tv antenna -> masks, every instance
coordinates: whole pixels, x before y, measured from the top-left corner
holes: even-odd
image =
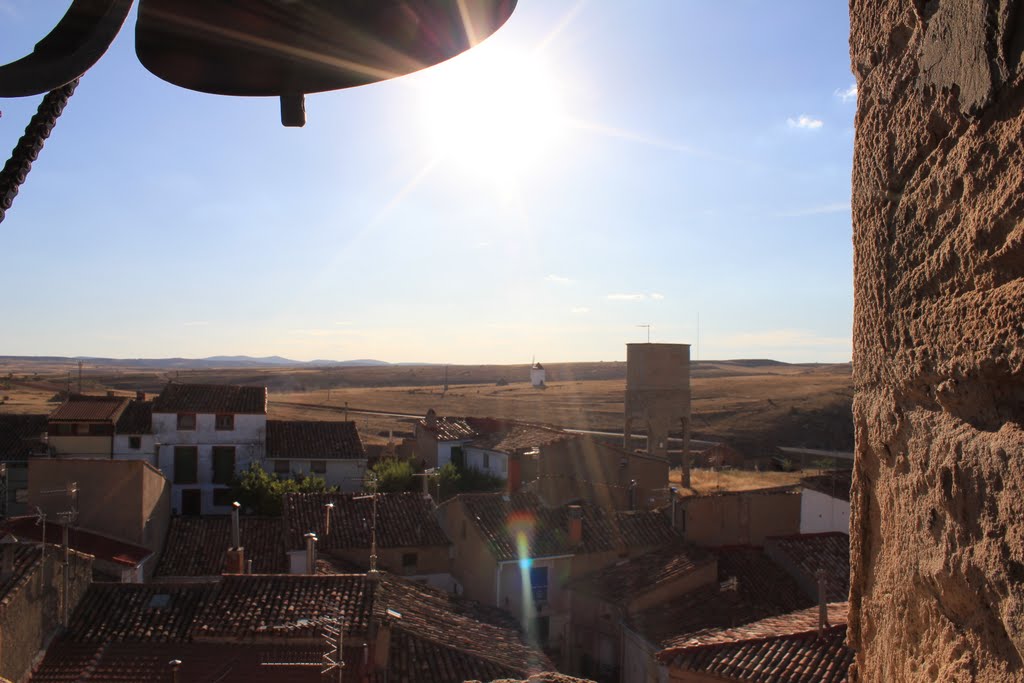
[[[650,343],[650,330],[652,325],[648,323],[649,324],[640,324],[636,326],[642,328],[647,328],[647,343]]]

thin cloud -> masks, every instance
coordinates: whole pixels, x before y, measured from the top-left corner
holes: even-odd
[[[664,300],[664,295],[654,292],[656,293],[619,293],[607,294],[606,299],[613,301],[645,301],[649,300],[656,301]]]
[[[777,217],[797,217],[837,213],[849,213],[851,210],[851,204],[847,201],[827,204],[784,212],[777,213]]]
[[[652,293],[651,292],[650,297],[652,300],[659,301],[664,299],[664,295],[660,293]]]
[[[550,274],[545,277],[545,281],[560,284],[569,284],[573,282],[571,278],[559,275],[554,274]]]
[[[795,119],[793,118],[787,118],[788,127],[809,130],[816,130],[822,128],[825,123],[820,119],[814,118],[806,114],[802,114]]]
[[[855,82],[845,89],[837,89],[833,94],[845,103],[852,101],[856,101],[858,94],[858,87]]]
[[[591,309],[587,307],[575,307],[571,309],[571,314],[584,314],[589,313]]]

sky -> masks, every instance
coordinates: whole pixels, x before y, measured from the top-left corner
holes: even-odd
[[[628,342],[689,343],[693,359],[768,358],[790,362],[846,362],[851,358],[852,278],[850,187],[856,90],[849,66],[847,4],[814,0],[716,2],[712,0],[521,0],[508,23],[478,46],[446,63],[391,81],[306,97],[307,126],[283,128],[275,99],[219,97],[178,88],[147,72],[134,55],[134,11],[108,53],[85,75],[0,228],[0,271],[6,296],[0,298],[0,355],[47,355],[133,358],[279,355],[300,360],[373,358],[392,362],[505,363],[623,360]],[[26,54],[70,6],[67,0],[0,0],[0,63]],[[41,97],[0,100],[0,156],[12,150]]]

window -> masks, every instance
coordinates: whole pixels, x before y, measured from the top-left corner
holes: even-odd
[[[235,447],[231,446],[213,446],[212,453],[213,483],[218,484],[230,484],[234,478],[235,470]]]
[[[178,446],[174,448],[174,484],[193,484],[198,483],[198,457],[197,448],[193,446]]]
[[[488,452],[484,452],[482,456],[483,462],[483,469],[487,470],[491,468],[489,466],[490,462],[490,455]]]
[[[537,603],[543,603],[547,602],[548,596],[548,567],[532,567],[530,570],[530,583],[534,601]]]
[[[310,472],[317,474],[326,474],[327,469],[326,465],[326,461],[322,460],[314,460],[310,462]]]
[[[213,490],[213,502],[214,506],[218,506],[225,507],[229,506],[233,503],[232,490],[229,488],[219,488]]]
[[[177,416],[177,430],[186,430],[191,431],[196,429],[196,415],[193,413],[179,413]]]
[[[129,448],[135,450],[139,450],[141,447],[141,436],[129,436]]]
[[[287,460],[281,460],[279,459],[274,461],[274,472],[279,475],[286,476],[290,476],[291,472],[290,467],[290,462]]]
[[[215,417],[215,429],[219,431],[229,431],[234,430],[234,414],[217,414]]]
[[[403,573],[415,573],[417,569],[417,559],[418,561],[417,553],[404,553],[402,556],[402,565]]]

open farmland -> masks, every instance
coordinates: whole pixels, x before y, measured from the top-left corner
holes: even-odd
[[[169,380],[269,386],[271,418],[333,420],[344,419],[346,402],[366,441],[375,442],[391,430],[398,434],[412,432],[412,419],[353,412],[357,409],[420,416],[432,407],[441,414],[504,417],[600,431],[621,431],[625,377],[625,362],[547,364],[548,388],[534,389],[528,384],[528,366],[398,366],[310,368],[213,368],[195,369],[127,367],[88,363],[82,366],[82,389],[89,394],[110,391],[127,394],[140,390],[155,394]],[[702,361],[693,363],[691,381],[694,438],[726,441],[749,455],[765,454],[777,444],[850,450],[853,442],[851,411],[852,384],[849,364],[821,365],[795,365],[763,361]],[[78,387],[78,364],[54,360],[28,361],[0,361],[0,395],[10,397],[0,407],[5,412],[47,412],[55,405],[49,402],[57,392]],[[447,373],[448,391],[443,390]]]

